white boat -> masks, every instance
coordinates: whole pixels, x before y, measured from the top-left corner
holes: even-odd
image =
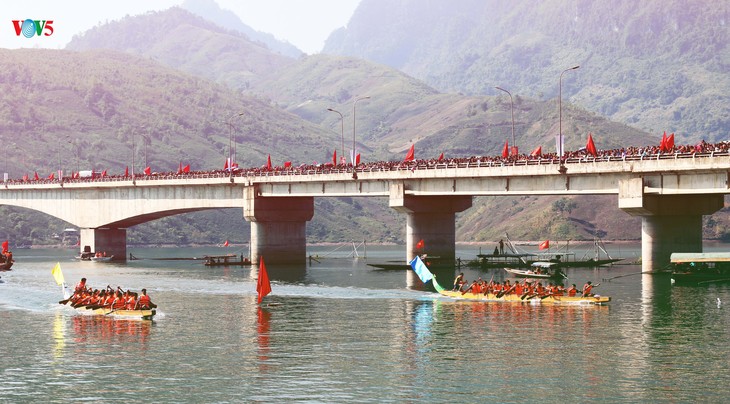
[[[557,279],[561,280],[568,277],[559,269],[559,264],[554,262],[537,261],[532,263],[529,269],[525,269],[509,268],[505,267],[504,270],[518,277],[523,278]]]
[[[91,261],[98,262],[108,262],[112,260],[114,256],[112,255],[110,256],[94,256],[90,258]]]

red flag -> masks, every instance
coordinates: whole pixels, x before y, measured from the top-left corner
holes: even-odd
[[[509,150],[508,141],[505,141],[505,143],[502,152],[502,156],[503,158],[507,158],[509,155]]]
[[[269,278],[265,266],[263,257],[264,256],[260,257],[260,262],[258,278],[257,285],[256,289],[258,294],[258,303],[260,304],[263,298],[271,292],[271,288]]]
[[[443,152],[439,155],[438,160],[439,161],[443,161],[444,159],[444,154]]]
[[[589,132],[588,140],[586,145],[586,149],[588,153],[592,154],[593,156],[597,156],[597,151],[591,134]]]
[[[151,169],[149,166],[144,169],[144,174],[148,176],[152,175],[151,174]]]
[[[34,174],[34,180],[38,181],[39,179],[38,173],[36,171]]]
[[[226,240],[223,245],[224,247],[228,247],[229,246],[229,242],[230,241]]]
[[[359,152],[356,156],[355,161],[355,165],[359,165],[360,163],[360,155]]]
[[[541,146],[538,146],[537,148],[533,150],[530,154],[530,156],[534,157],[538,157],[541,156]]]
[[[129,169],[127,165],[125,168],[124,177],[128,177],[129,175]]]
[[[549,249],[550,246],[549,241],[550,240],[546,240],[538,245],[540,250]]]
[[[415,157],[415,155],[414,144],[412,144],[404,160],[404,161],[408,162],[409,161],[414,161]]]
[[[29,177],[26,173],[24,176],[23,174],[22,180],[27,182],[28,180],[29,182]]]
[[[177,174],[181,174],[183,171],[183,169],[182,162],[179,162],[179,166]]]
[[[102,171],[101,175],[102,177],[106,177],[107,175],[107,171],[106,169]]]
[[[284,168],[291,168],[292,164],[291,161],[288,161],[284,162]]]
[[[333,165],[337,165],[337,155],[336,148],[333,153],[333,155],[332,159]]]
[[[665,143],[665,148],[667,152],[672,151],[674,147],[674,133],[672,133],[667,139]]]
[[[223,170],[227,170],[229,167],[230,158],[227,158],[225,161]]]
[[[417,249],[421,249],[424,248],[425,244],[423,239],[422,239],[416,244],[415,248]]]
[[[269,170],[273,169],[272,168],[271,160],[270,155],[269,153],[267,160],[267,164],[266,168]]]
[[[666,130],[663,134],[659,147],[660,151],[665,151],[666,147],[667,138],[666,134]]]
[[[6,253],[9,249],[9,242],[8,240],[4,240],[6,241],[2,242],[2,253]]]
[[[182,173],[189,173],[190,171],[190,166],[188,163],[187,165],[183,167],[182,171],[184,172]]]
[[[51,173],[48,177],[48,179],[53,180],[55,177],[55,173]]]

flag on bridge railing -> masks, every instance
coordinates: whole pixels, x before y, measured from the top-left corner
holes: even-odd
[[[267,158],[267,162],[266,166],[267,170],[272,170],[272,166],[270,154],[269,154]]]
[[[410,148],[405,157],[404,161],[406,162],[415,160],[415,153],[414,144],[412,144]]]
[[[671,152],[673,150],[674,146],[674,133],[673,133],[669,136],[668,136],[665,144],[665,148],[667,152]]]
[[[144,174],[148,176],[152,175],[151,174],[151,166],[150,168],[149,166],[144,169]]]
[[[124,177],[129,177],[129,169],[127,165],[125,168]]]
[[[664,152],[666,148],[667,138],[666,131],[664,131],[659,147],[660,151]]]
[[[540,250],[549,249],[550,245],[549,240],[545,240],[545,241],[539,244],[539,248]]]
[[[184,174],[185,173],[189,173],[190,171],[190,164],[188,164],[184,166],[182,170]]]
[[[538,146],[537,148],[533,150],[530,154],[530,156],[534,157],[538,157],[541,156],[542,152],[541,151],[541,146]]]
[[[502,152],[502,156],[503,158],[507,158],[509,155],[509,147],[508,142],[506,139]]]
[[[592,155],[597,157],[597,150],[596,148],[591,134],[589,132],[588,140],[586,146],[586,151]]]
[[[333,152],[332,161],[333,165],[337,166],[337,155],[336,148]]]
[[[444,154],[443,152],[439,155],[438,160],[439,162],[444,160]]]

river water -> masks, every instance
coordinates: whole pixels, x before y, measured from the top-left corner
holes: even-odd
[[[353,259],[329,247],[309,247],[309,252],[323,257],[304,268],[268,268],[273,291],[259,307],[256,303],[256,268],[206,268],[201,261],[150,259],[162,257],[192,257],[220,253],[223,249],[131,249],[132,254],[143,259],[120,264],[73,261],[73,250],[17,250],[14,271],[0,273],[0,402],[184,402],[207,403],[304,401],[309,402],[566,402],[575,400],[612,402],[724,402],[730,395],[730,286],[713,285],[701,287],[671,286],[668,276],[642,275],[639,265],[620,265],[598,269],[568,269],[569,282],[581,286],[587,279],[601,284],[594,290],[612,297],[610,305],[599,307],[570,307],[452,301],[422,289],[406,271],[376,271],[365,263],[402,258],[404,247],[369,247],[366,259]],[[63,297],[50,272],[59,261],[68,283],[74,284],[84,275],[92,287],[119,286],[134,290],[146,288],[159,309],[153,322],[86,315],[56,303]],[[504,270],[465,269],[466,278],[506,279]],[[475,257],[475,247],[458,247],[457,256]],[[627,250],[623,256],[636,256],[638,252]]]

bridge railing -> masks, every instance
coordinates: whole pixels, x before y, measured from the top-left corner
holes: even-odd
[[[41,179],[32,181],[10,180],[4,185],[49,184],[127,182],[135,180],[146,181],[193,179],[261,177],[300,176],[331,174],[342,174],[405,171],[501,167],[516,166],[527,166],[558,165],[562,162],[557,158],[540,158],[505,160],[499,158],[476,156],[462,159],[453,159],[444,161],[428,160],[420,160],[412,162],[378,162],[355,167],[349,166],[336,166],[328,165],[285,168],[240,170],[239,172],[230,173],[226,171],[200,171],[181,174],[175,173],[155,173],[151,175],[133,176],[115,176],[75,178],[64,178],[60,180]],[[605,162],[615,162],[680,159],[692,159],[730,156],[730,151],[714,151],[705,153],[642,154],[630,155],[607,155],[572,157],[564,159],[563,164],[593,164]]]

